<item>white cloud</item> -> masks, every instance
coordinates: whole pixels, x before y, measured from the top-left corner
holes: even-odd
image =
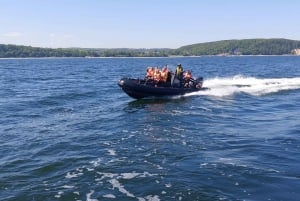
[[[5,33],[1,36],[6,37],[8,37],[13,38],[22,36],[22,33],[18,32],[8,32],[6,33]]]

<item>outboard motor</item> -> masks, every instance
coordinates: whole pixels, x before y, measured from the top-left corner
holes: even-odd
[[[203,77],[198,77],[195,81],[195,87],[198,89],[202,88],[203,82]]]

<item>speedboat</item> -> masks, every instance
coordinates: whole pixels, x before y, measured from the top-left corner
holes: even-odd
[[[176,95],[183,95],[187,93],[195,92],[203,90],[209,89],[202,87],[203,83],[203,79],[204,78],[200,77],[196,79],[191,79],[187,81],[181,80],[177,78],[173,75],[167,82],[155,82],[154,80],[150,79],[123,78],[118,81],[118,84],[127,95],[135,99],[139,99],[151,97],[173,96]]]

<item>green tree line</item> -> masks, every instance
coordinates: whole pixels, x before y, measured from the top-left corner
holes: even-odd
[[[146,49],[116,48],[109,49],[105,48],[56,48],[58,49],[15,45],[8,45],[0,44],[0,58],[14,58],[37,57],[163,57],[179,55],[186,56],[218,55],[278,55],[291,54],[293,49],[300,49],[300,41],[284,39],[244,39],[242,40],[228,40],[195,44],[181,47],[176,49],[160,48]]]
[[[55,49],[51,48],[43,48],[27,46],[10,45],[6,45],[0,44],[0,58],[10,58],[14,57],[15,58],[36,57],[78,57],[93,56],[97,56],[95,52],[87,50],[71,48],[59,48]]]

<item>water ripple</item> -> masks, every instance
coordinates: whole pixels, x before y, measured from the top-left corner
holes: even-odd
[[[138,200],[143,201],[156,200],[298,200],[299,195],[300,133],[299,105],[300,101],[299,86],[299,57],[201,57],[199,58],[155,58],[41,59],[0,59],[0,200]],[[133,100],[123,93],[116,83],[123,76],[144,77],[143,68],[150,65],[170,64],[182,63],[185,68],[191,68],[194,75],[204,75],[206,85],[212,87],[211,91],[158,99],[140,100]]]

